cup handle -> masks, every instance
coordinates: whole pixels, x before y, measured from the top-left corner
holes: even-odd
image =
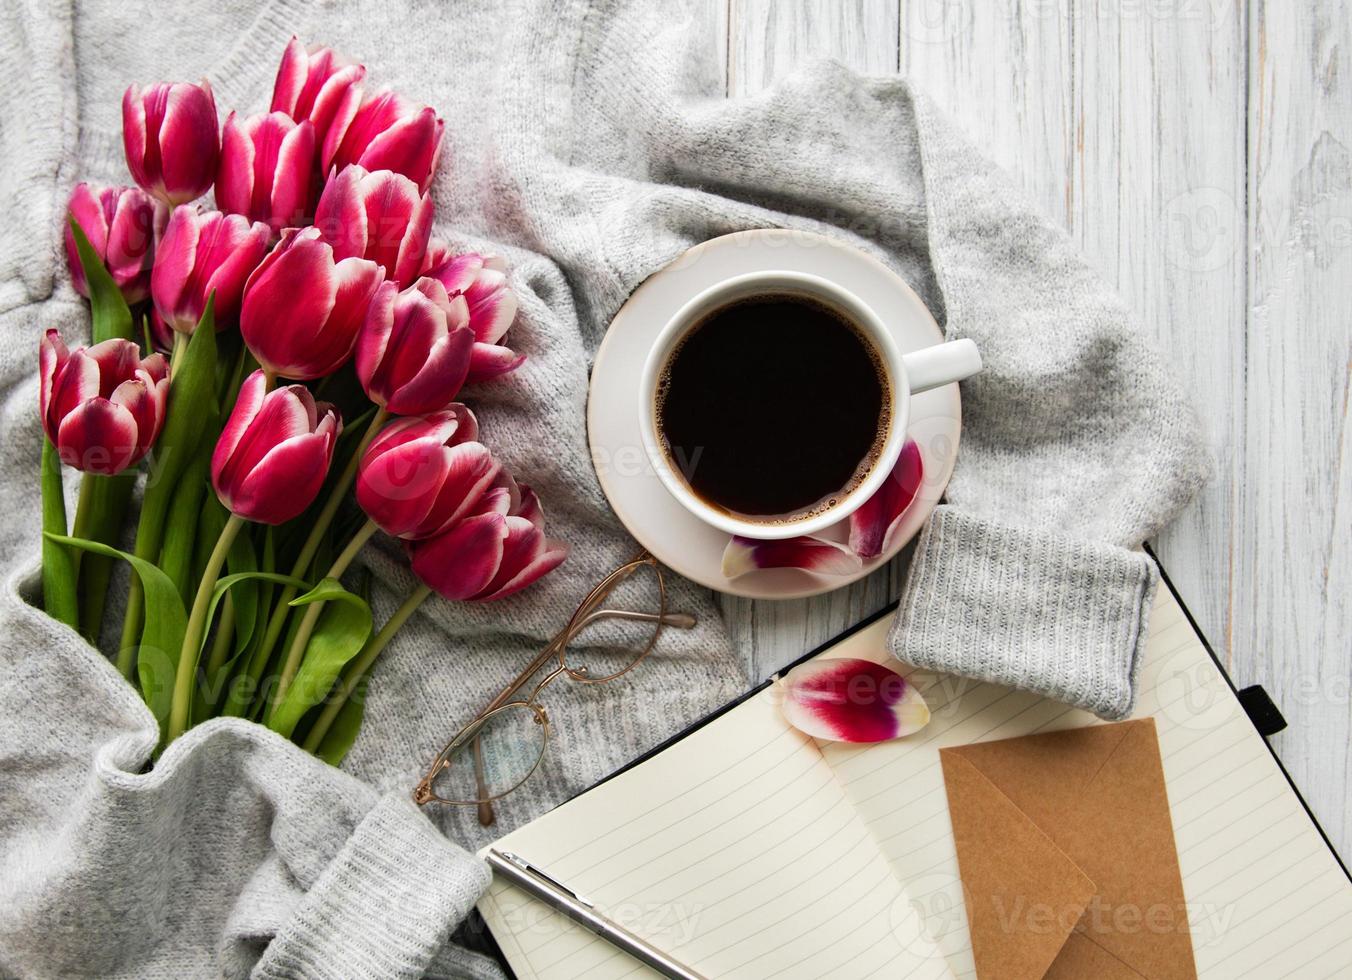
[[[982,370],[982,360],[977,347],[971,339],[964,338],[943,343],[906,354],[903,358],[911,394],[916,394],[971,377]]]

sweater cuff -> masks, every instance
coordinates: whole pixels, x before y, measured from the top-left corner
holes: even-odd
[[[489,883],[490,871],[484,863],[448,841],[404,794],[388,794],[371,810],[307,893],[292,917],[271,941],[252,974],[256,977],[419,977]]]
[[[1154,562],[1146,554],[1109,544],[974,517],[947,505],[937,508],[920,535],[888,644],[895,656],[915,666],[1022,689],[1084,709],[1110,721],[1129,717],[1134,703],[1136,672],[1145,647],[1149,614],[1159,575]]]

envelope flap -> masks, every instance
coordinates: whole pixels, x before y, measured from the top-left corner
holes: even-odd
[[[960,750],[944,749],[940,754],[964,892],[974,956],[979,976],[1016,980],[1037,980],[1047,972],[1096,891],[1095,885],[1059,847],[993,783],[966,760]]]
[[[1068,729],[962,746],[956,750],[990,780],[1039,826],[1056,835],[1056,830],[1085,798],[1087,787],[1121,744],[1131,723]]]
[[[1076,929],[1078,938],[1117,960],[1122,968],[1156,980],[1192,980],[1196,975],[1189,926],[1155,724],[1148,718],[967,745],[945,751],[961,756],[1055,844],[1097,886]],[[1078,954],[1094,953],[1085,946]]]
[[[1151,980],[1193,980],[1196,976],[1190,927],[1154,719],[1144,719],[1120,724],[1125,737],[1090,780],[1078,809],[1061,822],[1056,839],[1100,885],[1095,908],[1080,924],[1080,932],[1094,943]],[[1104,827],[1115,827],[1116,833],[1103,834]]]

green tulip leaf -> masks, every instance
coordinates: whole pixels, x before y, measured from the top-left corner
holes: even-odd
[[[81,479],[90,480],[92,490],[88,499],[83,537],[109,545],[115,545],[121,533],[124,519],[137,478],[135,470],[127,470],[110,476],[87,473]],[[84,558],[79,567],[80,620],[82,632],[91,643],[97,644],[101,630],[109,584],[115,558],[91,554]]]
[[[216,345],[213,293],[197,328],[179,357],[172,364],[166,421],[155,446],[145,488],[135,542],[135,555],[148,559],[158,559],[161,553],[172,498],[200,440],[214,437],[218,430],[215,396]],[[131,647],[140,632],[140,599],[138,586],[129,594],[123,629],[123,647]]]
[[[315,753],[317,757],[334,766],[339,766],[354,742],[360,730],[364,715],[365,700],[370,674],[365,674],[358,681],[351,695],[340,710]]]
[[[260,648],[266,633],[262,626],[267,622],[267,612],[271,610],[275,591],[275,583],[266,578],[259,578],[258,583],[257,609],[255,627],[247,647],[241,653],[244,670],[239,681],[231,685],[227,699],[221,713],[228,716],[246,716],[257,693],[257,685],[264,666],[260,663]],[[276,569],[275,542],[275,527],[266,525],[263,529],[260,562],[261,571],[270,573]]]
[[[171,499],[167,516],[159,565],[176,585],[185,604],[190,603],[200,570],[194,563],[195,546],[199,540],[208,541],[208,552],[225,523],[225,517],[221,515],[218,526],[202,528],[203,503],[208,493],[208,479],[210,455],[199,450],[178,482]],[[223,514],[223,510],[213,497],[208,503]]]
[[[288,605],[295,607],[307,605],[317,602],[327,602],[331,600],[354,602],[363,602],[362,598],[348,591],[336,578],[324,578],[308,592],[291,600]]]
[[[51,441],[44,438],[41,463],[42,526],[44,533],[42,554],[43,606],[49,615],[74,629],[78,624],[77,572],[73,554],[54,540],[54,536],[64,536],[68,529],[62,482],[61,466],[57,452]]]
[[[71,214],[68,219],[74,238],[79,259],[88,287],[91,305],[92,329],[91,334],[92,342],[96,343],[115,338],[134,340],[135,336],[132,315],[119,287],[92,246],[78,222]]]
[[[235,614],[235,630],[234,651],[237,655],[248,646],[254,632],[259,606],[259,580],[255,578],[240,579],[240,586],[232,592]],[[227,557],[227,567],[231,573],[250,573],[259,571],[259,566],[252,539],[246,532],[237,536]]]
[[[216,348],[213,295],[199,324],[173,368],[168,396],[167,416],[153,453],[154,462],[147,481],[143,513],[149,510],[160,526],[158,530],[162,536],[164,518],[183,474],[187,470],[202,438],[209,438],[218,431],[215,397]]]
[[[229,513],[213,493],[204,500],[197,519],[197,527],[191,567],[191,582],[197,582],[202,579],[210,554],[228,520]]]
[[[187,613],[175,585],[164,572],[147,560],[98,542],[48,533],[45,537],[60,544],[81,549],[97,555],[126,560],[133,568],[142,584],[145,600],[145,623],[137,659],[137,666],[142,694],[163,731],[169,716],[176,670],[187,622]]]
[[[206,645],[205,634],[209,633],[210,624],[214,621],[218,608],[227,593],[231,593],[234,597],[237,630],[239,622],[239,596],[245,591],[235,586],[255,586],[260,582],[276,583],[302,588],[308,583],[293,577],[265,571],[247,570],[222,576],[216,583],[208,609],[206,621],[208,628],[204,633],[203,645]],[[221,704],[221,695],[225,694],[228,700],[239,696],[233,689],[224,691],[243,650],[238,650],[211,676],[207,676],[198,685],[198,699],[194,704],[194,723],[204,719],[206,705]],[[216,714],[229,714],[225,710]]]
[[[326,603],[307,645],[299,669],[283,697],[274,708],[268,720],[268,727],[289,738],[306,712],[324,700],[346,664],[362,650],[371,635],[372,615],[369,604],[361,597],[349,592],[335,579],[324,579],[311,591],[291,601],[292,606],[307,605],[314,602]]]

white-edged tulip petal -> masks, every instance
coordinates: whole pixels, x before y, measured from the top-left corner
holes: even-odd
[[[863,559],[875,558],[892,546],[903,515],[915,499],[923,478],[923,463],[919,447],[912,439],[904,444],[897,462],[888,477],[874,494],[849,517],[851,549]]]
[[[853,573],[861,567],[862,560],[844,545],[811,536],[800,536],[788,539],[764,541],[734,535],[729,541],[723,556],[722,571],[725,577],[732,579],[758,570],[774,568],[796,568],[813,573],[829,575],[841,575]]]
[[[922,696],[912,683],[887,666],[860,658],[813,659],[794,668],[777,681],[783,715],[791,725],[810,736],[826,740],[859,743],[879,742],[909,735],[924,727],[930,719],[930,712]]]

